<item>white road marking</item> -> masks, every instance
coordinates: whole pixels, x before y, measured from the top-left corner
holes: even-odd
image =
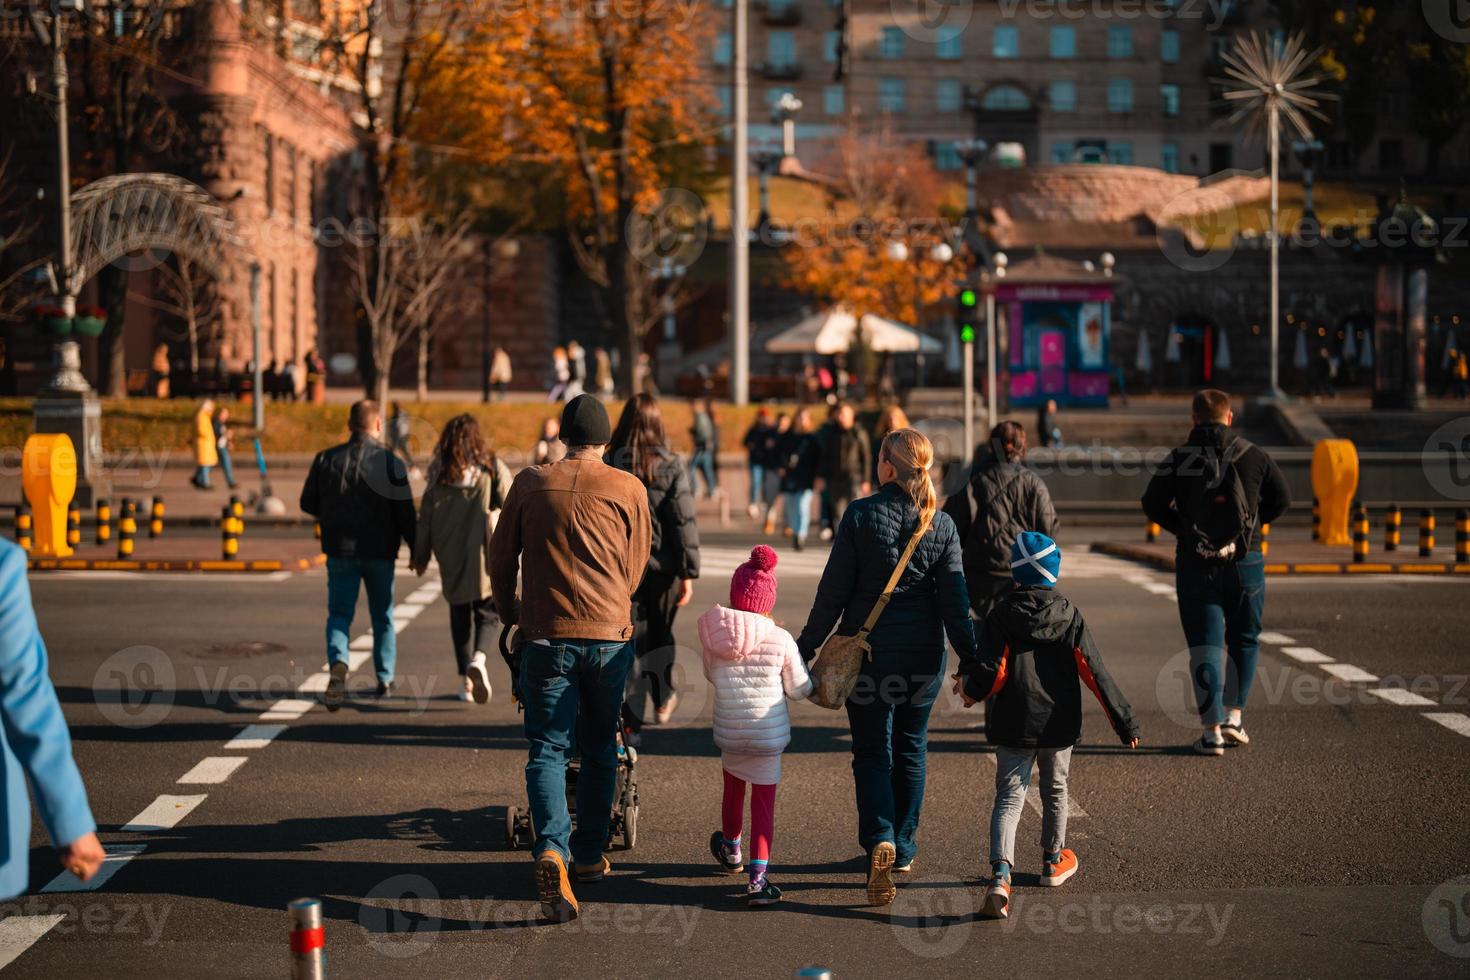
[[[1313,664],[1327,664],[1333,662],[1332,658],[1311,647],[1287,646],[1282,649],[1283,653],[1299,662]]]
[[[265,748],[278,736],[286,730],[287,726],[283,724],[249,724],[223,746],[227,750],[252,750]]]
[[[1360,682],[1369,683],[1379,681],[1379,677],[1351,664],[1330,663],[1321,665],[1323,670],[1343,681],[1355,683]]]
[[[1368,693],[1383,700],[1395,705],[1420,707],[1427,706],[1434,706],[1436,702],[1426,697],[1402,688],[1378,688],[1369,690]]]
[[[1150,581],[1141,586],[1147,591],[1156,595],[1176,595],[1176,587],[1162,583]]]
[[[61,913],[52,915],[11,916],[0,921],[0,970],[9,965],[65,918]]]
[[[310,710],[317,702],[312,700],[292,698],[278,700],[259,716],[259,721],[274,722],[295,720]]]
[[[143,833],[171,829],[207,798],[205,794],[180,796],[161,795],[127,824],[120,828],[122,832]]]
[[[350,653],[348,665],[349,672],[355,671],[372,659],[372,654],[370,649],[368,650],[357,650]]]
[[[234,772],[248,760],[248,756],[227,756],[223,757],[205,757],[177,781],[181,784],[214,784],[223,783]]]
[[[1458,713],[1425,713],[1424,717],[1460,735],[1470,737],[1470,716]]]
[[[40,890],[45,893],[95,891],[103,885],[131,860],[146,850],[146,845],[138,844],[110,844],[105,847],[106,855],[100,867],[91,880],[83,882],[69,871],[64,871]]]
[[[410,600],[397,604],[394,609],[394,614],[395,618],[402,617],[412,619],[422,612],[426,604]]]
[[[1278,632],[1266,631],[1259,634],[1259,642],[1277,645],[1293,645],[1296,641],[1289,636]]]
[[[371,650],[373,643],[373,637],[370,632],[361,635],[351,640],[349,646],[349,651],[367,650]]]
[[[330,674],[325,670],[306,677],[297,687],[297,694],[320,694],[324,692],[330,679]]]
[[[1043,814],[1041,797],[1038,784],[1034,781],[1039,777],[1039,770],[1033,769],[1033,783],[1028,787],[1026,802],[1037,815]],[[1068,819],[1087,818],[1087,813],[1077,801],[1069,786],[1068,797]]]

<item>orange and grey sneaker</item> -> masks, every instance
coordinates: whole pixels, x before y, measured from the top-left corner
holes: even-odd
[[[982,902],[981,913],[984,917],[994,919],[1003,919],[1008,918],[1011,882],[1009,873],[999,873],[994,876],[985,891]]]
[[[1058,887],[1075,874],[1079,866],[1078,858],[1073,850],[1064,849],[1059,852],[1044,856],[1042,870],[1039,881],[1040,885],[1047,887]]]
[[[574,877],[578,883],[591,883],[602,881],[611,869],[610,862],[606,856],[600,856],[597,863],[589,864],[574,863],[573,868]]]
[[[577,918],[579,909],[568,878],[565,862],[557,851],[549,849],[536,858],[534,867],[539,899],[547,917],[556,921],[567,922]]]
[[[885,841],[877,844],[870,855],[870,867],[867,880],[867,897],[870,905],[881,906],[890,904],[896,896],[896,889],[892,877],[892,871],[896,858],[896,851],[893,843]]]

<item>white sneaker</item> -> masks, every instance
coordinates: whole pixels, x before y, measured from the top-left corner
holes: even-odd
[[[474,703],[485,704],[489,702],[492,693],[486,665],[486,655],[480,651],[476,651],[467,669],[467,678],[471,686],[470,690]]]
[[[1193,743],[1192,749],[1198,754],[1209,756],[1223,756],[1225,752],[1225,742],[1223,738],[1218,739],[1211,733],[1206,733]]]
[[[820,532],[820,540],[825,542],[833,539],[833,530],[829,527],[823,527]]]
[[[1241,723],[1227,723],[1221,725],[1221,733],[1227,746],[1240,746],[1249,744],[1250,739]]]
[[[750,518],[754,519],[760,517],[760,509],[758,505],[754,503],[750,503],[747,508],[747,513]]]

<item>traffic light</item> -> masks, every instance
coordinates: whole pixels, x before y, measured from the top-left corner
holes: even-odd
[[[960,293],[958,299],[958,311],[957,320],[959,328],[960,338],[963,343],[974,343],[976,336],[977,306],[978,299],[975,290],[968,288],[963,288]]]

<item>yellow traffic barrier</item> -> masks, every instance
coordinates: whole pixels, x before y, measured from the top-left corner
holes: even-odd
[[[1456,563],[1470,563],[1470,510],[1464,509],[1458,509],[1456,516]]]
[[[1263,558],[1269,556],[1269,547],[1270,523],[1263,523],[1261,527],[1261,551]]]
[[[1423,509],[1420,515],[1419,538],[1419,557],[1424,558],[1431,557],[1435,546],[1435,535],[1436,521],[1434,512],[1429,509]]]
[[[1159,524],[1152,522],[1148,522],[1146,529],[1146,542],[1151,543],[1158,541],[1161,532],[1161,528]]]
[[[77,475],[76,454],[70,438],[64,433],[32,434],[24,445],[22,461],[22,482],[24,493],[34,513],[34,556],[40,558],[68,557],[74,552],[68,542],[68,509],[75,492]]]
[[[1384,548],[1385,552],[1393,552],[1397,550],[1401,540],[1402,513],[1399,507],[1395,504],[1389,507],[1385,523]]]
[[[67,533],[66,538],[68,546],[74,549],[81,545],[81,517],[79,507],[74,503],[68,507],[67,518]]]
[[[33,517],[31,508],[29,504],[23,502],[16,506],[15,525],[15,535],[17,543],[25,552],[30,553],[33,547]]]
[[[238,542],[237,519],[234,514],[232,505],[225,505],[222,510],[220,523],[221,531],[222,557],[226,560],[234,559],[238,553]]]
[[[153,496],[150,513],[149,537],[155,539],[162,536],[164,529],[164,519],[165,509],[163,499],[159,496]]]
[[[112,512],[110,504],[106,499],[98,499],[96,506],[95,540],[99,544],[105,544],[111,540],[112,534]]]
[[[1320,543],[1331,546],[1346,545],[1350,543],[1348,524],[1350,509],[1358,485],[1359,469],[1358,455],[1353,441],[1344,439],[1319,440],[1314,450],[1311,472],[1314,495],[1320,500],[1321,518]]]
[[[120,560],[132,558],[134,551],[134,538],[137,530],[136,521],[136,503],[130,498],[124,497],[120,505],[120,515],[118,523],[117,556]]]
[[[322,537],[322,531],[320,521],[314,523],[314,535],[316,540],[320,541]]]
[[[1366,561],[1369,550],[1370,522],[1367,509],[1357,502],[1355,509],[1352,538],[1353,556],[1354,563],[1361,563]]]
[[[1318,498],[1314,495],[1312,505],[1311,533],[1313,542],[1321,542],[1321,513],[1320,502]]]

